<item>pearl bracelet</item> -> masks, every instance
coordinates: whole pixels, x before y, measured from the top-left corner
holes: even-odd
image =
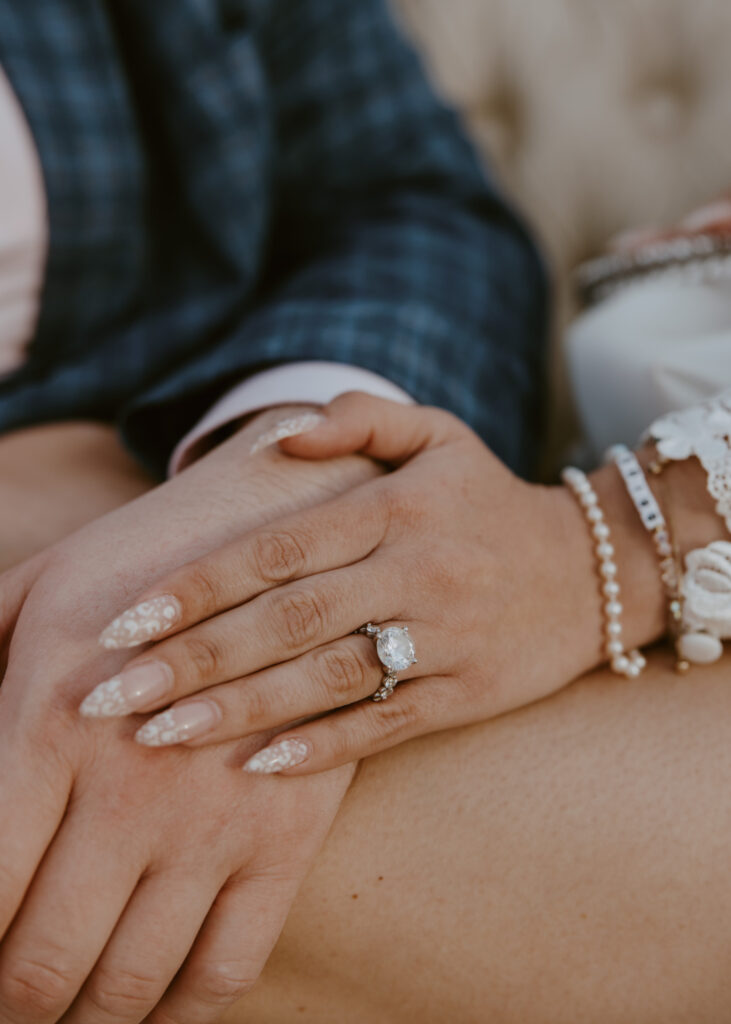
[[[622,639],[620,588],[616,580],[617,566],[613,559],[614,549],[610,540],[610,531],[598,502],[597,495],[585,474],[577,468],[567,467],[561,472],[561,479],[573,493],[584,512],[594,539],[602,592],[604,598],[603,609],[605,624],[605,637],[604,650],[612,671],[628,678],[637,678],[645,665],[645,659],[638,650],[626,651]]]

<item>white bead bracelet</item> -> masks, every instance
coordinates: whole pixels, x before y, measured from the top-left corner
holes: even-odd
[[[617,567],[613,559],[614,551],[610,538],[610,530],[606,522],[595,491],[585,474],[577,468],[567,467],[561,473],[562,480],[574,494],[584,512],[594,539],[603,600],[602,608],[605,622],[605,640],[604,649],[612,671],[628,678],[637,678],[645,665],[645,659],[638,650],[626,651],[622,639],[620,588],[616,579]]]

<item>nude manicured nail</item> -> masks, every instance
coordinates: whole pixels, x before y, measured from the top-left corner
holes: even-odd
[[[85,698],[80,707],[80,713],[86,717],[115,717],[124,716],[134,712],[165,696],[173,687],[173,674],[169,665],[162,661],[152,660],[132,666],[119,674],[101,683]]]
[[[124,649],[134,647],[155,640],[173,628],[182,618],[182,610],[179,600],[171,595],[162,595],[150,599],[125,610],[106,627],[99,637],[100,644],[107,649]]]
[[[311,752],[309,743],[298,739],[286,739],[263,749],[253,756],[244,764],[243,769],[248,772],[255,773],[276,773],[288,768],[303,764],[307,759]]]
[[[318,413],[307,413],[299,416],[283,419],[261,435],[255,442],[250,450],[252,455],[286,438],[296,436],[311,431],[325,421],[326,417]]]
[[[191,701],[156,715],[141,727],[135,735],[135,740],[142,745],[151,746],[163,746],[177,744],[203,735],[219,724],[221,717],[219,707],[211,701]]]

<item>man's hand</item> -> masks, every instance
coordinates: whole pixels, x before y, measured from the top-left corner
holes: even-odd
[[[354,456],[318,465],[291,459],[276,451],[248,460],[252,440],[280,411],[259,419],[178,477],[72,535],[49,552],[20,609],[5,605],[6,623],[16,620],[0,700],[0,933],[5,933],[0,954],[0,1024],[43,1024],[63,1019],[70,1024],[151,1020],[157,1024],[204,1024],[215,1019],[255,980],[278,934],[298,885],[326,833],[351,776],[351,768],[299,780],[253,779],[239,768],[264,737],[198,751],[148,752],[131,741],[134,722],[91,723],[78,717],[78,702],[94,680],[119,668],[122,658],[97,647],[99,630],[141,587],[167,570],[275,516],[322,501],[380,472],[372,462]],[[12,592],[16,576],[10,572],[2,581]]]

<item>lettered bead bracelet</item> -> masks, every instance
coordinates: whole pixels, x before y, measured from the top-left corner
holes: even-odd
[[[626,651],[622,639],[620,588],[616,578],[617,566],[613,559],[614,549],[611,543],[610,532],[596,494],[586,475],[578,468],[568,467],[562,471],[561,478],[575,496],[584,512],[594,540],[602,593],[605,636],[604,650],[612,671],[628,678],[637,678],[647,662],[638,650]]]
[[[676,649],[678,671],[686,671],[689,666],[687,658],[683,655],[681,636],[682,602],[681,581],[670,533],[670,528],[650,487],[642,467],[635,454],[624,445],[618,444],[609,449],[607,457],[614,462],[625,484],[630,498],[635,506],[643,526],[651,535],[658,560],[661,580],[667,599],[670,634]]]

